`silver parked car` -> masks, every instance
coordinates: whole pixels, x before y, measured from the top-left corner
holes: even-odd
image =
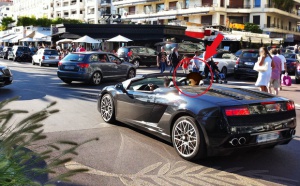
[[[136,67],[132,64],[124,61],[112,54],[103,52],[80,52],[76,53],[70,53],[59,62],[57,74],[60,79],[64,82],[68,84],[72,83],[72,81],[79,81],[87,83],[94,85],[99,85],[103,79],[113,79],[127,78],[127,79],[135,77],[136,73]]]
[[[38,64],[40,65],[38,66],[42,66],[46,64],[51,65],[58,65],[59,60],[60,62],[60,57],[57,51],[53,49],[46,49],[42,48],[44,49],[39,49],[32,57],[32,63],[33,65]]]

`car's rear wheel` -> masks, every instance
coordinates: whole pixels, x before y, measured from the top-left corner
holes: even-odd
[[[222,72],[225,76],[226,78],[227,76],[227,68],[225,67],[223,67],[221,71],[221,74]]]
[[[110,94],[106,94],[102,96],[100,103],[100,113],[102,118],[105,122],[110,123],[114,121],[115,121],[115,117],[114,106],[112,98]]]
[[[92,75],[90,83],[93,85],[100,85],[100,84],[102,80],[102,76],[100,72],[96,72]]]
[[[195,160],[200,159],[205,157],[206,153],[204,137],[201,130],[197,125],[195,119],[189,116],[185,116],[181,117],[174,123],[172,131],[172,139],[173,145],[178,154],[184,159],[189,160]]]
[[[69,84],[73,83],[72,82],[71,80],[61,79],[64,83]]]
[[[135,60],[132,62],[135,67],[137,68],[141,65],[140,64],[139,60]]]
[[[130,79],[135,77],[135,73],[136,73],[134,69],[130,69],[128,72],[128,73],[126,78],[129,79]]]

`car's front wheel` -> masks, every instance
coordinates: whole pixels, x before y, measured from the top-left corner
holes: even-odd
[[[173,145],[178,154],[184,159],[189,160],[195,160],[203,158],[206,156],[206,153],[204,137],[201,130],[197,125],[195,119],[189,116],[185,116],[181,117],[174,123],[172,131],[172,139]]]
[[[126,79],[130,79],[135,77],[136,74],[134,73],[136,73],[134,69],[130,69],[128,72]]]
[[[113,100],[110,94],[106,94],[102,96],[100,103],[100,113],[103,120],[108,123],[112,123],[115,119],[115,115],[114,108]]]
[[[100,85],[100,84],[102,80],[102,76],[100,72],[96,72],[92,75],[90,83],[93,85]]]
[[[221,71],[221,74],[222,72],[225,76],[226,78],[227,76],[227,68],[225,67],[223,67]]]

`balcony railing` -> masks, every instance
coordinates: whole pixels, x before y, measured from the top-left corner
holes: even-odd
[[[278,7],[273,6],[275,5],[270,4],[266,4],[265,7],[266,8],[274,8],[287,12],[291,14],[298,15],[300,14],[296,11],[290,10],[285,10]]]
[[[278,25],[274,24],[271,24],[267,25],[269,24],[264,24],[264,28],[275,28],[284,30],[289,31],[291,31],[298,32],[296,28],[290,28],[287,26]]]
[[[228,5],[227,8],[241,9],[250,9],[251,7],[251,5],[235,6],[236,5]]]

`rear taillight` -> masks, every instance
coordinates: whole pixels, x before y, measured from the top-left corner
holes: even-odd
[[[291,63],[292,66],[296,66],[297,64],[297,62],[291,62]]]
[[[43,61],[45,58],[45,56],[42,56]]]
[[[285,106],[287,106],[287,110],[290,111],[291,110],[295,110],[295,107],[294,102],[291,101],[286,103],[288,104]]]
[[[237,66],[239,64],[240,60],[240,58],[238,58],[236,62]]]
[[[58,66],[61,66],[62,64],[61,60],[60,62],[59,60]]]
[[[81,68],[88,68],[89,66],[89,64],[87,63],[78,63],[80,64],[76,64]]]
[[[250,112],[248,108],[246,107],[236,107],[234,108],[226,108],[225,111],[226,116],[241,116],[250,115]]]

